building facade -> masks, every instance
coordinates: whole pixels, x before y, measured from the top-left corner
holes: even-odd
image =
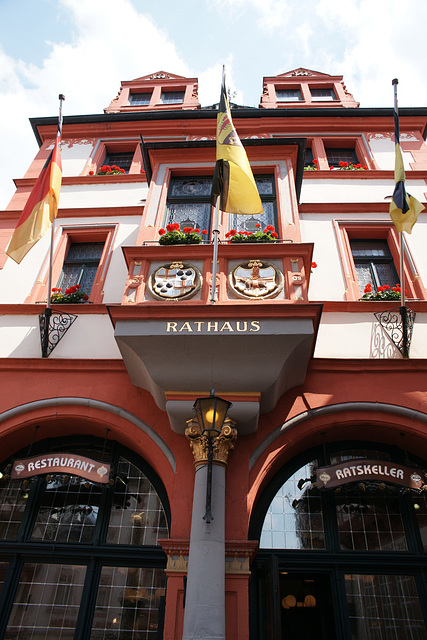
[[[427,291],[427,226],[423,212],[411,234],[400,239],[387,213],[394,186],[394,122],[392,109],[361,108],[346,88],[342,77],[299,68],[264,80],[259,108],[231,105],[234,124],[247,153],[263,204],[263,215],[243,216],[219,213],[218,275],[213,283],[211,182],[214,168],[217,106],[201,107],[196,79],[160,72],[123,83],[117,96],[100,115],[64,116],[62,138],[62,189],[52,236],[46,233],[18,266],[4,253],[20,214],[55,141],[57,118],[35,118],[30,121],[40,148],[6,210],[0,213],[0,461],[0,638],[227,640],[334,638],[427,638],[427,505],[424,480],[427,476]],[[408,191],[425,205],[427,189],[426,108],[400,108],[400,136]],[[209,474],[207,441],[194,414],[193,404],[212,391],[232,404],[220,433],[213,438],[212,478]],[[41,347],[51,242],[54,297],[46,344]],[[199,243],[168,244],[169,229],[195,229]],[[399,299],[390,299],[404,278],[408,311],[402,328]],[[77,284],[88,300],[64,303],[62,295]],[[253,242],[268,226],[275,242]],[[210,483],[212,519],[204,517]]]

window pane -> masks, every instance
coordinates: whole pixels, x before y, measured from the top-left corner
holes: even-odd
[[[255,176],[255,180],[260,197],[262,201],[263,213],[258,215],[238,215],[230,214],[229,219],[230,229],[235,229],[238,231],[248,231],[252,232],[265,229],[266,226],[270,225],[276,228],[274,179],[274,176]],[[261,224],[261,229],[255,226]]]
[[[352,252],[354,258],[360,258],[365,257],[369,259],[372,258],[391,257],[387,242],[386,240],[351,240],[350,244]]]
[[[193,177],[191,178],[173,178],[171,181],[169,191],[169,197],[187,197],[196,198],[202,196],[210,197],[212,184],[212,177]]]
[[[335,91],[331,88],[310,88],[311,95],[313,100],[325,101],[336,100]]]
[[[125,170],[125,173],[128,173],[133,160],[134,152],[130,152],[128,153],[107,153],[103,165],[116,165]]]
[[[101,573],[91,635],[91,640],[156,640],[158,627],[158,611],[161,599],[165,594],[165,574],[163,570],[119,567],[104,567]]]
[[[398,277],[393,263],[379,263],[374,265],[380,285],[389,284],[387,285],[394,286],[398,281]]]
[[[427,639],[427,634],[419,603],[415,580],[413,576],[382,575],[345,575],[345,585],[351,625],[351,637],[358,640],[423,640]]]
[[[127,460],[121,458],[119,463],[118,476],[116,483],[112,508],[106,542],[114,544],[156,545],[158,538],[168,537],[168,531],[165,514],[159,498],[154,488],[145,475]]]
[[[211,207],[210,203],[182,203],[177,204],[167,204],[167,215],[166,224],[171,223],[178,223],[181,229],[188,227],[197,228],[208,231],[210,227],[210,216],[212,207]]]
[[[174,92],[162,92],[161,97],[161,103],[166,104],[178,104],[183,102],[184,100],[184,92],[182,91],[178,91]]]
[[[21,489],[21,482],[17,481],[10,481],[7,486],[0,487],[0,539],[5,539],[9,540],[16,539],[21,520],[28,500],[24,497],[24,493]]]
[[[323,517],[319,490],[313,486],[310,480],[317,465],[314,460],[300,469],[284,483],[273,499],[268,509],[263,526],[260,541],[260,548],[291,549],[321,549],[325,548]]]
[[[356,153],[354,149],[336,148],[327,148],[325,149],[329,165],[332,166],[338,166],[340,161],[347,162],[350,164],[358,162]]]
[[[369,495],[369,491],[364,483],[361,483],[368,495],[362,494],[362,488],[359,490],[342,488],[340,492],[335,494],[335,499],[340,546],[342,550],[365,551],[406,551],[408,547],[404,527],[397,496],[383,493]]]
[[[70,640],[74,638],[75,629],[86,571],[86,567],[74,565],[55,565],[31,563],[26,563],[23,567],[4,639],[9,640]]]
[[[276,89],[276,96],[278,101],[288,102],[301,101],[302,99],[301,91],[298,89],[288,89],[284,90]]]
[[[50,474],[41,505],[37,516],[32,538],[34,540],[65,542],[91,542],[98,514],[101,492],[100,486],[84,480],[75,476],[65,476],[58,474]]]
[[[367,284],[371,284],[375,290],[376,284],[373,275],[370,264],[366,264],[362,263],[363,264],[355,264],[356,273],[357,275],[357,280],[362,294]]]
[[[149,105],[152,93],[131,93],[129,96],[129,103],[133,106],[145,106]]]

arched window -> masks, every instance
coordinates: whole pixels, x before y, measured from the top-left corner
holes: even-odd
[[[164,604],[166,583],[164,570],[166,558],[157,543],[158,538],[168,538],[169,509],[165,492],[154,472],[133,453],[117,444],[79,437],[44,442],[33,448],[32,455],[40,453],[53,455],[57,452],[81,455],[112,466],[108,484],[95,483],[74,475],[55,473],[36,476],[23,480],[10,480],[6,474],[0,482],[0,579],[3,584],[0,594],[0,638],[12,640],[40,639],[147,640],[160,638],[162,620],[159,614]],[[29,454],[27,449],[15,457],[22,458]],[[1,467],[7,471],[7,461]]]
[[[256,508],[251,526],[251,538],[260,540],[260,547],[253,573],[252,588],[254,607],[251,618],[254,637],[267,640],[321,638],[351,640],[427,639],[427,591],[425,587],[427,575],[427,495],[390,482],[374,481],[353,482],[331,489],[318,489],[316,482],[316,470],[319,466],[332,465],[347,461],[368,459],[400,464],[424,470],[427,465],[407,457],[406,453],[380,445],[375,448],[359,443],[343,443],[312,450],[296,459],[273,480]]]

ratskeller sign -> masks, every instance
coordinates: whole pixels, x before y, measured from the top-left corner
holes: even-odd
[[[366,481],[375,481],[386,482],[420,490],[424,484],[424,474],[423,470],[406,467],[389,461],[365,459],[360,459],[356,460],[349,460],[339,464],[317,468],[317,484],[318,488],[332,488],[353,482],[365,480]]]

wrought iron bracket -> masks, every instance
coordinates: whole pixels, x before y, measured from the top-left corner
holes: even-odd
[[[48,307],[43,313],[39,315],[39,321],[42,357],[44,358],[48,357],[78,316],[63,312],[55,311]]]
[[[387,336],[405,358],[409,358],[409,353],[412,337],[416,314],[414,311],[405,306],[383,311],[374,314],[380,325]]]

